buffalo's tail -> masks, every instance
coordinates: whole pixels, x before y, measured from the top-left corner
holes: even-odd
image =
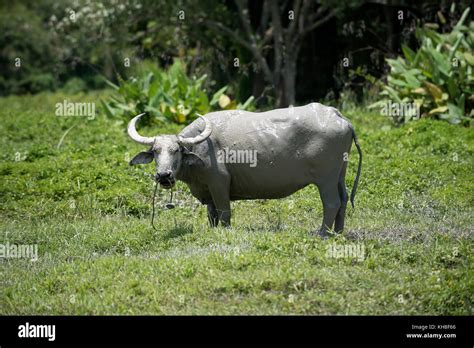
[[[354,181],[353,187],[351,192],[350,199],[353,209],[354,207],[354,200],[356,193],[361,173],[362,165],[362,152],[359,144],[354,130],[352,126],[351,127],[352,135],[354,143],[358,151],[359,156],[359,160],[357,173],[356,177]]]

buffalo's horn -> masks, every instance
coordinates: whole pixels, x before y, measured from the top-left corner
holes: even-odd
[[[139,135],[136,129],[136,123],[144,113],[143,113],[136,116],[129,122],[127,130],[128,134],[129,135],[131,139],[140,144],[150,146],[154,144],[155,138],[153,137],[146,137]]]
[[[183,136],[179,135],[178,136],[178,142],[183,145],[191,145],[200,143],[207,139],[210,135],[212,131],[212,127],[210,121],[202,116],[200,114],[199,117],[203,119],[205,122],[205,128],[203,132],[197,136],[196,137],[188,138],[184,138]]]

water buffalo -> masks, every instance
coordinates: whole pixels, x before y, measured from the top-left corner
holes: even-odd
[[[208,207],[208,216],[211,226],[217,226],[220,221],[223,226],[230,226],[231,212],[230,202],[234,200],[271,199],[286,197],[310,184],[314,184],[318,187],[323,205],[323,221],[320,229],[316,232],[323,236],[334,226],[336,233],[343,229],[348,196],[346,191],[345,178],[349,153],[353,140],[359,153],[359,165],[350,198],[352,206],[361,171],[362,154],[351,123],[342,116],[337,109],[317,103],[312,103],[306,106],[285,108],[257,113],[237,110],[214,112],[201,116],[181,131],[179,135],[162,135],[147,137],[139,135],[136,129],[136,123],[143,114],[134,117],[128,124],[128,134],[136,142],[150,147],[148,151],[140,153],[130,161],[131,165],[150,163],[154,158],[156,163],[156,182],[166,189],[173,187],[177,179],[188,185],[193,196]],[[252,156],[239,156],[239,154],[256,154],[252,163],[244,163]]]

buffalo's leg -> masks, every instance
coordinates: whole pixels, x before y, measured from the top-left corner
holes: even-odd
[[[219,221],[218,217],[218,213],[214,203],[211,203],[207,204],[207,209],[208,219],[211,227],[217,227]]]
[[[320,237],[324,237],[329,235],[328,230],[332,228],[337,214],[341,206],[341,200],[339,194],[337,182],[332,182],[319,185],[320,196],[323,204],[323,221],[319,233]]]
[[[211,193],[212,199],[215,205],[218,215],[218,219],[222,226],[227,227],[231,226],[231,216],[229,190],[229,182],[226,180],[216,180],[213,186],[209,188]]]
[[[341,205],[337,213],[335,220],[335,232],[339,233],[343,231],[344,227],[345,216],[346,208],[348,200],[348,196],[345,181],[345,177],[347,166],[347,162],[344,162],[343,167],[340,174],[338,184],[338,189]]]

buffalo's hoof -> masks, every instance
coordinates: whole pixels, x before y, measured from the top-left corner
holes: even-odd
[[[332,235],[332,234],[326,231],[320,230],[310,231],[310,235],[314,237],[320,237],[322,239],[327,239],[331,237]]]

